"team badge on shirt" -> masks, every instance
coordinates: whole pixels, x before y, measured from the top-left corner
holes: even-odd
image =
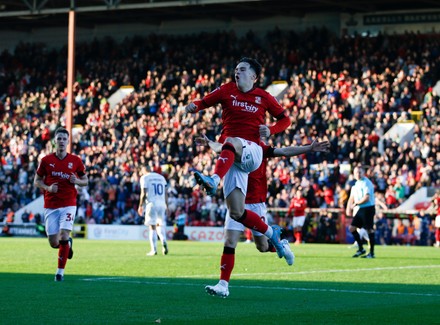
[[[255,103],[257,104],[261,104],[261,97],[260,96],[256,96],[255,99]]]
[[[71,162],[68,163],[68,168],[71,169],[73,168],[73,163]]]

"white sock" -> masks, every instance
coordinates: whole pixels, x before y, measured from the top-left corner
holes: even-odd
[[[266,232],[264,234],[266,237],[271,238],[273,234],[273,230],[271,226],[268,226],[268,228]]]
[[[161,240],[162,245],[166,245],[166,234],[165,227],[160,226],[160,227],[155,228],[157,229],[157,233],[159,237],[160,242]]]
[[[228,282],[224,280],[220,280],[219,283],[221,285],[227,288],[228,288]]]
[[[58,268],[56,274],[59,274],[63,276],[64,274],[64,269]]]
[[[151,252],[152,251],[156,252],[157,251],[156,246],[157,248],[157,234],[156,230],[154,230],[150,229],[149,236],[150,244],[151,248]]]
[[[213,179],[216,185],[217,186],[218,186],[221,180],[221,178],[216,174],[214,174],[211,178]]]

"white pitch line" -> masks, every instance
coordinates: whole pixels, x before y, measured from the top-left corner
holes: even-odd
[[[234,273],[234,277],[239,276],[256,276],[279,275],[305,275],[323,273],[339,273],[352,272],[375,271],[393,270],[416,269],[421,269],[440,268],[440,265],[422,265],[418,266],[412,266],[390,267],[364,268],[348,269],[337,269],[321,270],[317,270],[297,272],[278,272],[256,273]],[[218,274],[214,275],[209,275],[203,274],[205,275],[199,275],[181,276],[184,278],[193,278],[214,277],[218,277]]]
[[[366,294],[379,295],[399,295],[410,296],[433,297],[440,297],[440,294],[430,293],[395,292],[389,291],[380,292],[382,291],[358,290],[334,289],[307,288],[285,287],[257,286],[247,285],[235,285],[229,287],[233,288],[273,290],[294,291],[326,292],[339,293]],[[202,284],[177,282],[149,281],[134,280],[125,278],[112,277],[106,278],[103,277],[99,278],[88,278],[82,279],[83,281],[98,282],[126,283],[133,284],[158,285],[186,286],[197,287],[202,287]]]

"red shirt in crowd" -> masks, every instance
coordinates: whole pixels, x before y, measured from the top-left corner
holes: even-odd
[[[83,163],[79,157],[68,153],[64,159],[60,159],[53,153],[43,157],[37,170],[37,174],[44,179],[44,184],[49,186],[55,183],[58,183],[58,193],[52,193],[44,190],[44,208],[53,209],[70,206],[76,206],[77,191],[74,184],[69,181],[72,174],[76,174],[78,178],[85,175],[85,168]]]
[[[300,198],[295,197],[293,198],[292,198],[288,211],[287,215],[291,215],[290,214],[293,209],[294,213],[294,217],[306,216],[305,215],[305,211],[307,207],[307,203],[306,199],[302,197]]]
[[[437,212],[437,216],[440,216],[440,197],[438,197],[436,198]]]
[[[330,206],[334,204],[334,194],[332,189],[328,187],[324,190],[323,196],[324,194],[324,199],[327,205]]]

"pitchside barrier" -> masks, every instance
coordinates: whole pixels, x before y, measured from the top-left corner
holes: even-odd
[[[143,225],[112,225],[90,224],[75,224],[72,233],[76,237],[81,237],[92,240],[148,240],[149,228]],[[352,242],[351,234],[347,231],[351,221],[351,217],[346,217],[345,210],[337,208],[311,208],[306,210],[306,223],[318,225],[322,216],[333,219],[336,229],[336,233],[333,242],[341,243]],[[0,236],[45,237],[44,226],[32,223],[18,224],[14,224],[0,223]],[[186,226],[183,233],[189,238],[187,240],[213,242],[222,242],[224,238],[223,235],[223,227],[196,227]],[[269,208],[268,211],[272,217],[272,222],[281,226],[289,232],[291,229],[291,217],[286,218],[288,208]],[[386,217],[396,220],[401,219],[408,225],[409,220],[420,212],[417,210],[404,211],[390,210],[382,210]],[[168,226],[166,231],[168,240],[172,240],[175,230],[173,226]],[[427,211],[427,215],[431,214],[432,219],[436,218],[432,211]]]
[[[318,225],[322,217],[332,218],[335,224],[336,228],[335,238],[327,241],[328,242],[345,243],[352,243],[354,240],[348,229],[351,224],[352,218],[345,215],[345,209],[337,208],[309,208],[305,210],[306,212],[306,222],[305,227],[310,227],[305,231],[317,231],[313,228]],[[416,236],[421,234],[421,221],[413,222],[422,211],[413,209],[411,210],[402,210],[394,209],[382,210],[376,209],[376,219],[381,213],[388,219],[393,220],[392,225],[394,226],[400,219],[405,226],[412,224],[414,225]],[[273,223],[278,224],[287,230],[291,230],[292,216],[286,218],[288,210],[287,208],[268,208],[268,211],[272,217]],[[428,210],[423,210],[424,214],[430,220],[429,232],[428,236],[432,235],[434,228],[432,225],[436,215],[436,210],[423,206]]]

